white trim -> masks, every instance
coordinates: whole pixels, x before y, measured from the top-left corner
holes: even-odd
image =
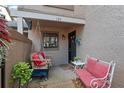
[[[81,24],[85,24],[85,20],[84,19],[74,18],[61,16],[53,15],[45,14],[37,13],[29,12],[14,10],[10,10],[10,15],[13,16],[19,17],[30,18],[38,19],[45,20],[55,21],[64,22],[70,23]]]
[[[22,34],[23,34],[23,18],[22,17],[18,17],[17,20],[17,31]]]
[[[114,73],[114,71],[116,63],[112,61],[113,62],[111,70],[110,82],[111,84],[113,79]]]

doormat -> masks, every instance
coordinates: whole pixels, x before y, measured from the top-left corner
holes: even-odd
[[[70,64],[63,64],[59,66],[64,70],[69,70],[74,71],[74,67]]]

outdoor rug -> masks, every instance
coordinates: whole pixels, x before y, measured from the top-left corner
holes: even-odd
[[[40,82],[40,88],[74,88],[75,87],[72,80],[62,81],[58,81],[60,80],[56,81],[53,81],[48,83],[42,82]]]
[[[40,82],[40,86],[38,87],[43,88],[83,88],[84,86],[79,79],[74,79],[70,80],[62,81],[57,80],[59,81],[53,81],[48,83],[44,82]]]

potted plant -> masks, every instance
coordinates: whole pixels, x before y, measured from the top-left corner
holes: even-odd
[[[75,56],[77,57],[74,57],[74,62],[78,62],[82,60],[81,59],[79,56]]]
[[[23,87],[24,85],[29,84],[27,83],[31,80],[32,70],[31,68],[30,70],[30,65],[28,63],[24,62],[20,62],[16,64],[15,64],[12,69],[12,75],[13,81],[16,81],[16,79],[19,83],[19,87]]]

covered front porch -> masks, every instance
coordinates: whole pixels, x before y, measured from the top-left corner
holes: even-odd
[[[47,20],[45,19],[36,18],[36,16],[32,18],[33,17],[23,15],[23,16],[20,17],[18,14],[17,19],[17,32],[11,29],[10,30],[11,34],[12,33],[13,42],[14,42],[13,46],[11,46],[8,54],[8,58],[7,58],[11,64],[9,63],[6,64],[6,80],[6,87],[12,87],[11,84],[11,70],[14,64],[20,62],[26,62],[31,63],[30,58],[32,53],[41,51],[45,52],[46,56],[49,56],[52,60],[52,65],[53,65],[50,71],[50,76],[49,80],[53,79],[52,80],[52,81],[56,79],[60,79],[60,78],[56,78],[56,74],[57,76],[58,77],[60,75],[64,75],[65,73],[65,77],[63,77],[63,81],[65,79],[73,81],[72,80],[75,76],[72,65],[68,65],[68,64],[72,59],[74,56],[78,55],[77,53],[79,45],[75,43],[76,39],[77,36],[82,32],[81,28],[83,28],[84,24],[84,20],[80,19],[64,17],[59,16],[62,18],[55,20],[51,20],[48,18]],[[48,47],[46,48],[44,40],[44,33],[57,34],[56,40],[53,40],[54,41],[56,41],[57,45],[57,47]],[[72,36],[75,47],[74,49],[69,50],[69,38],[71,38],[72,37],[69,37],[69,33],[74,32],[75,32],[74,36],[73,38]],[[27,23],[30,22],[31,22],[31,28],[27,31],[23,31],[23,21],[24,19]],[[18,54],[14,55],[13,51],[18,51]],[[69,68],[68,70],[63,69],[64,67]],[[34,82],[38,80],[37,79],[33,81],[32,81],[34,85]],[[60,21],[60,19],[62,20],[62,19],[66,21]],[[72,52],[72,54],[69,54],[69,52]],[[48,41],[52,42],[52,38],[51,40]],[[68,87],[72,87],[70,86],[65,86]],[[63,66],[61,65],[66,64]],[[70,73],[71,75],[67,74]],[[72,82],[71,81],[71,86],[72,84]],[[26,37],[24,36],[25,34],[26,36]],[[32,15],[34,16],[33,13]],[[9,66],[9,69],[7,69],[8,68]],[[62,73],[64,74],[59,74]],[[13,16],[15,16],[14,14]],[[48,45],[50,45],[49,43]],[[54,76],[55,74],[55,78]],[[33,85],[32,87],[34,87]],[[14,59],[16,60],[13,60]],[[52,77],[54,78],[51,78]]]
[[[76,79],[76,75],[74,72],[74,66],[71,64],[70,64],[72,60],[73,60],[75,56],[79,56],[78,52],[78,48],[81,46],[76,42],[77,37],[80,37],[80,34],[84,32],[83,31],[81,28],[83,28],[84,24],[71,23],[65,22],[54,21],[48,20],[35,19],[23,18],[27,21],[29,21],[29,19],[32,23],[32,30],[31,28],[28,32],[28,37],[32,42],[32,47],[31,54],[36,52],[43,51],[46,55],[46,57],[50,58],[52,61],[52,66],[49,70],[49,74],[47,82],[46,80],[45,82],[44,78],[33,78],[33,80],[29,83],[28,87],[47,87],[45,88],[58,87],[68,88],[73,87],[82,87],[82,86],[79,80],[74,80]],[[46,38],[45,36],[46,34]]]
[[[28,37],[31,41],[32,39],[32,53],[34,52],[43,51],[45,52],[47,56],[48,56],[53,59],[53,64],[54,66],[63,64],[67,64],[72,60],[74,56],[78,55],[77,49],[80,45],[79,46],[76,42],[76,39],[79,35],[79,33],[83,33],[83,31],[78,28],[80,28],[84,26],[82,25],[71,23],[58,22],[45,20],[40,20],[32,19],[32,30],[29,30],[28,33]],[[71,35],[70,35],[71,33],[73,34]],[[44,35],[48,34],[47,35],[47,36]],[[73,40],[74,42],[74,43],[72,42]],[[73,33],[74,32],[74,35]]]
[[[81,38],[80,38],[83,32],[83,28],[85,23],[85,20],[83,19],[74,18],[62,16],[53,15],[37,13],[22,11],[15,10],[11,10],[10,12],[11,16],[13,16],[17,17],[17,30],[22,34],[26,34],[26,35],[32,42],[32,53],[34,52],[43,51],[47,54],[46,55],[51,57],[54,65],[66,64],[72,60],[74,56],[75,56],[79,55],[78,51],[80,46],[76,43],[76,39],[81,40]],[[29,27],[28,31],[23,31],[23,20],[25,20],[25,21]],[[47,36],[44,35],[47,34]],[[73,43],[74,40],[74,45]],[[74,35],[73,33],[74,31]]]

